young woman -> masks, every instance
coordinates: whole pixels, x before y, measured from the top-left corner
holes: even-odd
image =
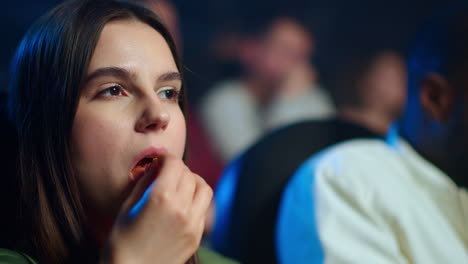
[[[184,91],[179,61],[174,43],[166,28],[152,12],[131,4],[109,0],[86,0],[63,3],[44,16],[30,29],[20,44],[12,65],[10,115],[18,138],[17,157],[17,172],[4,176],[18,180],[18,212],[4,214],[14,220],[6,221],[15,227],[3,226],[6,233],[2,246],[16,251],[0,250],[0,263],[12,263],[20,259],[47,263],[199,263],[196,252],[202,235],[206,213],[213,193],[203,179],[189,170],[182,160],[185,148],[186,132],[183,110],[184,102]]]

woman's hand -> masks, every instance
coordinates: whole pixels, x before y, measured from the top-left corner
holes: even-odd
[[[135,186],[132,192],[123,205],[120,213],[110,235],[101,263],[173,263],[178,264],[185,263],[196,251],[200,242],[208,209],[212,198],[213,192],[206,182],[199,176],[189,170],[182,160],[170,155],[159,158],[156,165],[154,161],[146,170],[145,175]],[[129,212],[138,201],[150,184],[147,200],[137,215],[130,217]]]

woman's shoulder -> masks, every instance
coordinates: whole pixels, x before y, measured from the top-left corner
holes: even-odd
[[[199,248],[198,253],[200,260],[201,264],[237,264],[239,263],[235,261],[222,256],[219,254],[215,252],[208,249],[203,248]],[[2,264],[1,261],[0,264]]]
[[[26,255],[18,252],[17,251],[13,251],[8,249],[0,248],[0,264],[36,264],[36,262]]]
[[[8,249],[0,248],[0,264],[38,264],[32,259],[27,255]],[[237,264],[238,262],[228,259],[210,250],[201,248],[197,251],[202,264]]]

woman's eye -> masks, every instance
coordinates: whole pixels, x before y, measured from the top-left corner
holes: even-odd
[[[103,90],[98,94],[99,96],[108,97],[124,96],[125,94],[123,90],[120,86],[115,85],[113,86]]]
[[[172,87],[165,87],[161,89],[160,90],[158,94],[162,99],[165,99],[170,100],[177,101],[179,97],[179,91]]]

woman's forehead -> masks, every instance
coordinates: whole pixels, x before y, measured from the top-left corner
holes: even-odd
[[[172,71],[177,71],[177,67],[168,44],[161,34],[152,27],[146,24],[136,20],[117,20],[108,23],[104,26],[89,65],[88,73],[92,72],[99,68],[112,67],[133,68],[137,73],[141,70],[150,70],[157,73]]]

